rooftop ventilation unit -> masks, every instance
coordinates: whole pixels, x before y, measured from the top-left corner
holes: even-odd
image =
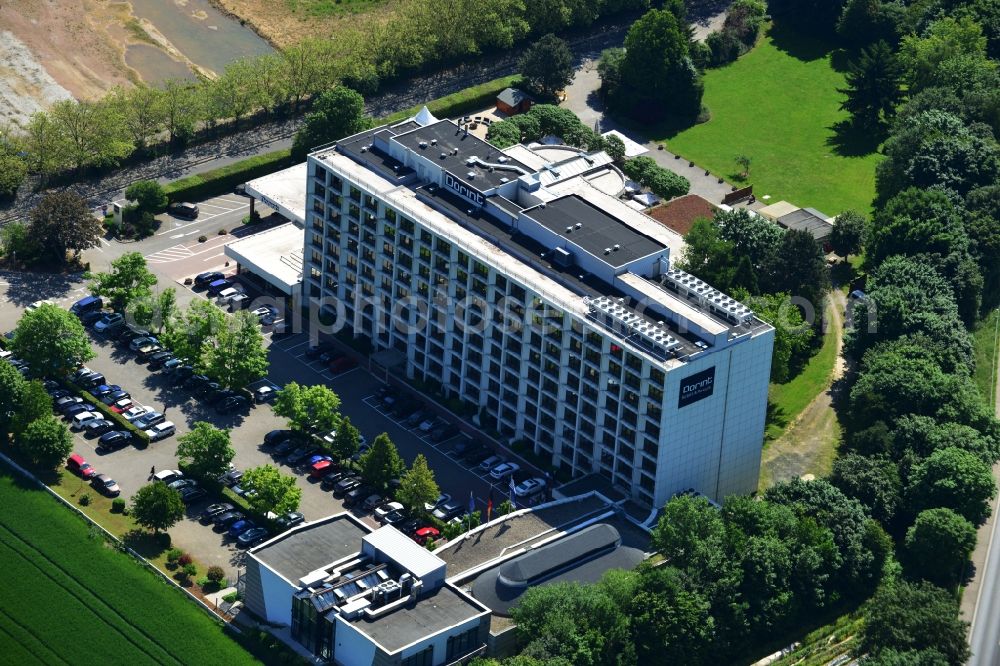
[[[579,222],[574,225],[575,229],[581,229],[583,225]]]
[[[616,244],[613,246],[613,250],[615,251],[619,251],[621,248],[620,244]]]
[[[509,158],[505,156],[500,156],[496,159],[499,163],[504,164],[509,160]]]
[[[509,178],[505,177],[502,177],[499,179],[501,183],[505,183],[509,182]]]
[[[567,268],[573,264],[573,258],[572,254],[563,248],[557,247],[552,252],[552,263],[562,268]]]
[[[466,175],[469,180],[473,180],[477,174],[473,171],[468,171]]]
[[[445,159],[447,158],[447,153],[445,152],[441,152],[440,155],[440,159],[444,160]]]
[[[421,149],[426,149],[427,145],[428,145],[427,142],[422,140],[422,141],[419,142],[418,145]]]
[[[431,145],[437,145],[437,140],[436,138],[432,138],[430,142]]]
[[[368,149],[367,146],[363,146],[360,148],[360,152],[362,153],[366,153]]]
[[[612,251],[613,250],[609,247],[608,247],[603,250],[604,255],[610,255]]]
[[[465,164],[470,167],[474,165],[476,162],[476,158],[474,157],[470,157],[465,160]]]
[[[660,279],[661,284],[670,290],[697,304],[717,316],[735,325],[748,324],[753,316],[753,312],[741,303],[712,287],[698,278],[678,269],[670,269]]]
[[[457,156],[458,154],[458,149],[456,148],[452,150],[452,155]]]
[[[567,228],[566,226],[566,234],[568,234],[572,233],[573,229],[573,227],[572,226],[568,226]]]

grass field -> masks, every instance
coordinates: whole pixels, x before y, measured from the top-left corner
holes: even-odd
[[[706,72],[704,103],[711,113],[710,121],[677,132],[664,127],[644,130],[652,139],[665,140],[668,149],[734,183],[739,181],[734,158],[741,153],[752,158],[749,180],[758,198],[770,194],[770,201],[787,200],[802,207],[814,207],[832,216],[848,208],[869,211],[874,194],[874,169],[878,160],[872,140],[839,129],[848,115],[838,109],[842,96],[836,89],[844,87],[843,54],[827,49],[817,38],[792,35],[774,28],[752,51],[731,65]]]
[[[995,406],[996,400],[996,371],[998,360],[997,332],[1000,325],[1000,310],[995,310],[980,323],[973,336],[976,363],[975,380],[982,395],[989,405]]]
[[[0,562],[4,563],[5,582],[0,592],[0,664],[63,664],[96,663],[160,664],[259,663],[224,633],[221,627],[176,590],[144,569],[127,556],[108,547],[103,540],[90,534],[87,525],[46,494],[0,470]]]

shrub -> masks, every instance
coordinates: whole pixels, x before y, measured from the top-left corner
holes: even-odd
[[[193,563],[189,563],[183,566],[183,572],[185,576],[189,578],[193,578],[197,573],[197,567]]]
[[[207,236],[203,235],[202,235],[198,237],[198,241],[199,243],[203,243],[207,241]]]
[[[111,511],[117,513],[125,513],[126,503],[125,499],[119,497],[114,499],[112,503]]]
[[[177,548],[173,548],[168,551],[166,558],[168,562],[173,563],[177,562],[182,555],[183,555],[183,551]]]
[[[203,199],[230,191],[236,186],[254,178],[268,174],[291,165],[289,148],[253,157],[206,172],[185,177],[172,182],[164,188],[171,202]]]
[[[192,564],[193,559],[191,555],[185,553],[178,557],[177,562],[181,567],[186,567]]]
[[[89,493],[85,493],[81,495],[78,501],[81,506],[89,506],[91,502],[91,496]]]
[[[218,230],[218,235],[227,235],[228,231],[224,228],[222,228]]]
[[[209,567],[207,571],[207,579],[215,583],[220,583],[225,577],[225,573],[223,569],[216,565],[214,565]]]
[[[223,602],[232,603],[237,600],[239,596],[238,592],[234,591],[222,597]]]

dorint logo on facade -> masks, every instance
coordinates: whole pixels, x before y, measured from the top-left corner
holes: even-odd
[[[485,204],[485,199],[482,193],[470,187],[448,172],[445,172],[445,182],[446,186],[465,198],[481,207]]]
[[[712,395],[714,387],[715,366],[706,370],[701,371],[681,380],[678,404],[678,409],[708,397]]]

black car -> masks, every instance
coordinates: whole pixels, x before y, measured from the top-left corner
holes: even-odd
[[[106,313],[102,310],[92,310],[80,314],[79,317],[81,324],[85,327],[90,327],[103,318]]]
[[[487,446],[480,443],[474,443],[465,453],[461,458],[464,463],[471,465],[477,465],[495,453]]]
[[[238,521],[246,518],[242,512],[230,510],[217,515],[212,520],[215,526],[214,529],[220,532],[225,531],[229,526]]]
[[[234,509],[233,505],[228,503],[219,503],[210,505],[205,509],[203,510],[199,516],[199,521],[203,524],[207,524],[214,521],[213,520],[217,517]]]
[[[306,461],[310,457],[317,454],[319,451],[318,447],[310,445],[306,445],[298,448],[288,455],[285,462],[292,467]]]
[[[433,416],[430,412],[424,409],[419,409],[414,412],[411,415],[401,422],[405,427],[413,427],[418,425],[428,417]]]
[[[108,420],[98,419],[88,423],[84,429],[85,435],[88,437],[95,437],[99,435],[102,435],[114,429],[115,424]]]
[[[276,526],[283,531],[295,526],[304,522],[304,515],[298,512],[290,512],[279,517],[275,522]]]
[[[421,404],[418,400],[411,398],[402,398],[396,400],[392,408],[391,414],[398,419],[404,419],[408,418],[416,412],[421,409]]]
[[[200,398],[203,398],[221,389],[221,385],[219,383],[211,381],[200,386],[193,391],[193,395]]]
[[[285,429],[279,429],[268,432],[263,439],[263,447],[271,447],[281,443],[290,439],[294,439],[297,434],[296,431]]]
[[[194,374],[187,379],[183,384],[183,388],[195,389],[208,383],[211,381],[209,377],[203,374]]]
[[[170,214],[177,217],[181,217],[189,219],[196,219],[199,214],[199,208],[197,205],[187,202],[176,202],[168,205],[167,211]]]
[[[343,471],[334,471],[324,476],[320,483],[321,488],[328,491],[332,490],[339,481],[343,479],[347,474]]]
[[[396,525],[408,519],[408,513],[402,510],[397,509],[387,514],[383,519],[383,524],[390,525]]]
[[[129,432],[120,430],[114,430],[101,435],[96,448],[100,451],[114,451],[128,446],[131,442],[132,437]]]
[[[163,367],[166,362],[173,358],[173,355],[170,351],[162,350],[149,357],[147,366],[149,370],[157,370]]]
[[[461,504],[457,502],[449,502],[437,508],[433,513],[433,516],[439,520],[443,521],[447,521],[463,514],[465,510]]]
[[[196,487],[187,487],[180,490],[181,499],[186,504],[192,503],[207,496],[207,493],[204,489]]]
[[[285,440],[276,445],[272,453],[276,457],[282,457],[290,453],[297,448],[301,443],[295,438]]]
[[[367,486],[362,485],[358,485],[344,495],[343,500],[344,507],[352,507],[363,501],[373,493],[373,489]]]
[[[331,342],[321,342],[315,346],[310,347],[306,352],[306,357],[311,360],[318,359],[324,354],[336,348]]]
[[[220,389],[208,395],[205,401],[209,404],[216,404],[228,398],[238,395],[236,392],[230,389]]]
[[[205,272],[198,275],[194,278],[194,284],[199,287],[206,286],[212,282],[223,279],[225,276],[220,272]]]
[[[396,529],[408,536],[412,536],[415,531],[424,525],[426,521],[422,521],[416,518],[410,518],[395,525]]]
[[[218,480],[226,486],[231,487],[238,484],[244,475],[243,471],[235,469],[232,469],[220,476]]]
[[[244,397],[240,395],[238,395],[227,398],[216,406],[217,413],[222,414],[229,414],[243,410],[249,405],[249,401]]]
[[[431,433],[430,437],[433,442],[441,442],[455,436],[460,432],[459,427],[455,424],[446,424],[446,425],[436,429]]]
[[[121,400],[127,399],[131,399],[131,396],[129,392],[122,390],[116,390],[118,391],[113,391],[101,396],[100,400],[106,405],[112,405]]]
[[[49,391],[50,398],[54,401],[59,399],[65,397],[72,395],[69,391],[62,389],[55,389]]]
[[[333,493],[336,496],[342,496],[351,490],[361,485],[360,477],[352,476],[343,479],[334,486]]]
[[[194,368],[189,365],[180,365],[171,374],[172,383],[175,385],[180,385],[194,374]]]

